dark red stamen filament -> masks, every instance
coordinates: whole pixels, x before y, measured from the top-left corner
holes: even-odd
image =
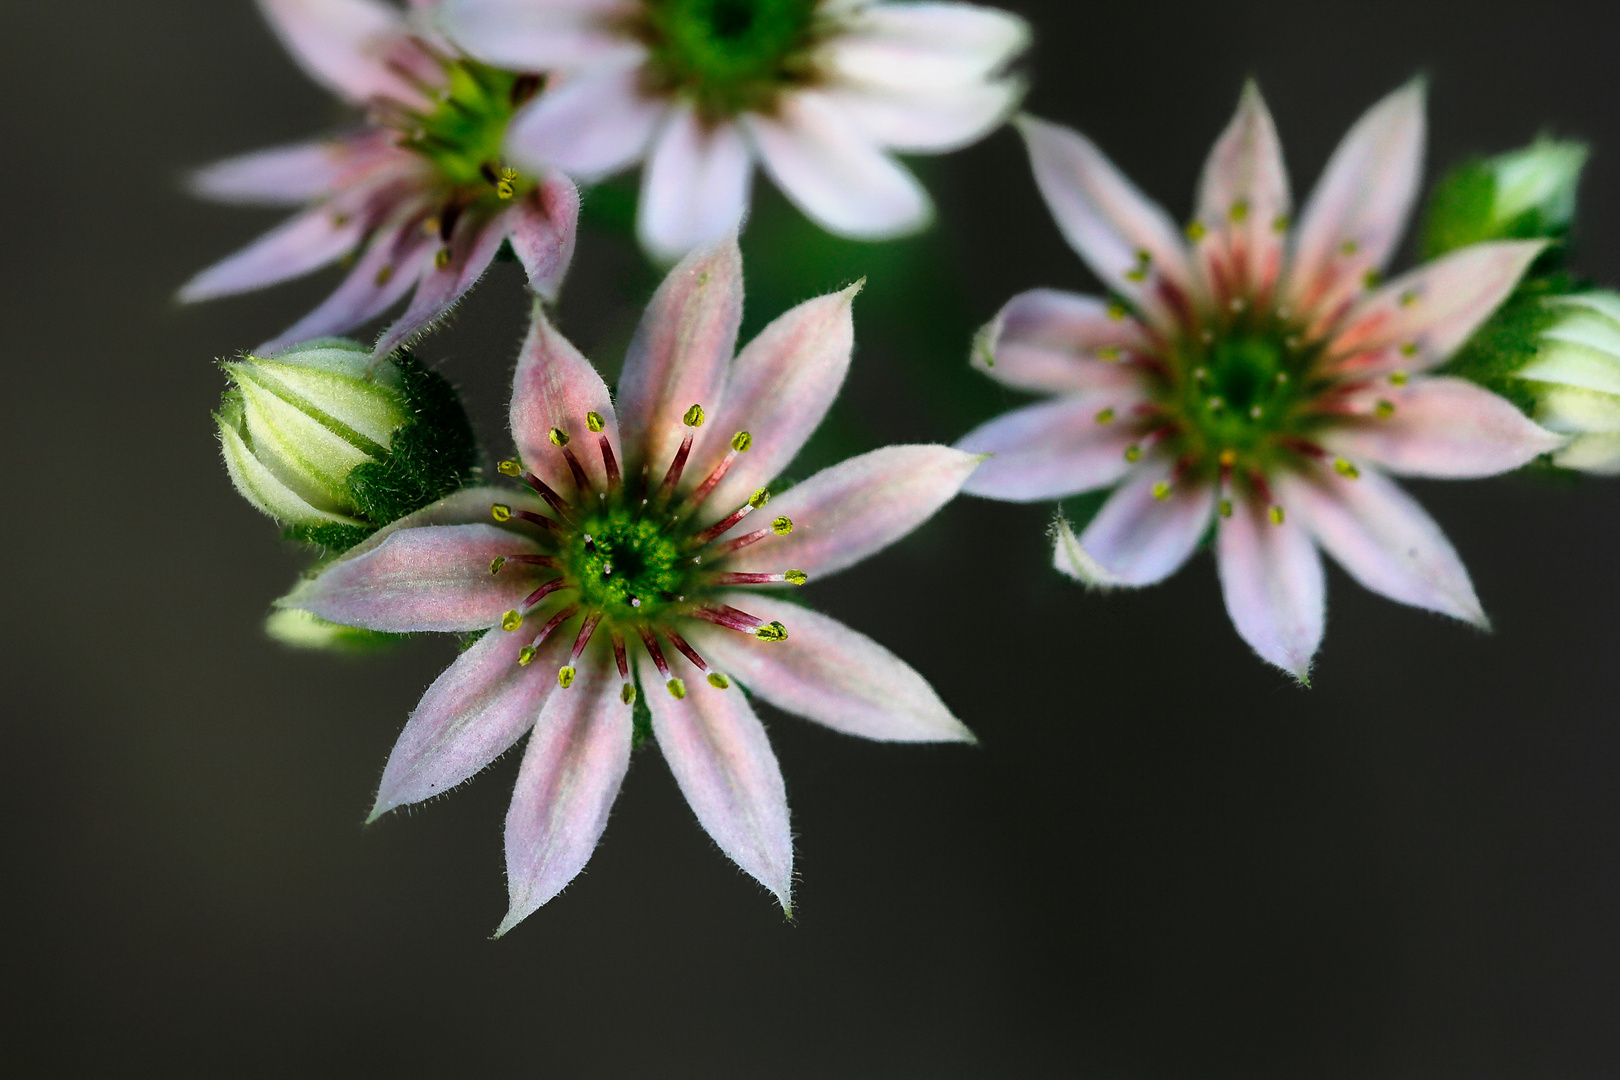
[[[663,652],[656,637],[650,628],[644,626],[639,628],[639,633],[646,648],[652,660],[662,677],[666,679],[670,678],[670,672]]]
[[[688,642],[674,631],[666,628],[664,633],[674,647],[679,651],[695,666],[701,671],[707,671],[708,667],[702,658]]]
[[[521,606],[525,609],[532,608],[547,596],[565,586],[565,578],[559,577],[543,584],[526,597]]]
[[[729,605],[722,604],[714,607],[700,607],[689,612],[692,616],[726,628],[746,632],[750,632],[765,624],[758,618]]]

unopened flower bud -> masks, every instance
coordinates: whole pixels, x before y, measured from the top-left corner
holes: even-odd
[[[225,464],[238,491],[260,511],[293,526],[362,525],[366,515],[355,505],[347,480],[355,467],[384,458],[397,431],[410,418],[398,389],[401,372],[389,361],[368,373],[370,350],[349,341],[327,340],[301,345],[267,358],[249,356],[223,365],[231,384],[217,416]]]
[[[1556,237],[1568,231],[1574,215],[1577,184],[1589,152],[1584,143],[1540,138],[1528,146],[1515,151],[1463,165],[1448,175],[1436,189],[1424,226],[1424,246],[1430,258],[1480,241]]]
[[[1600,474],[1620,474],[1620,292],[1594,291],[1551,297],[1544,302],[1556,317],[1539,335],[1537,352],[1515,375],[1529,387],[1535,400],[1533,417],[1549,430],[1571,436],[1570,442],[1553,454],[1554,465]]]

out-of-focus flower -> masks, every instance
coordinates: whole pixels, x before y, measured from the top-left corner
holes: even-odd
[[[472,474],[477,455],[471,427],[452,387],[403,353],[377,364],[366,347],[343,339],[318,339],[262,358],[250,355],[223,365],[231,385],[216,416],[225,464],[235,487],[252,505],[290,528],[291,535],[341,550],[359,541],[375,529],[430,504],[461,486]]]
[[[1539,347],[1533,359],[1516,374],[1530,384],[1536,397],[1535,416],[1545,428],[1568,435],[1570,442],[1552,456],[1558,466],[1606,475],[1620,474],[1620,294],[1610,291],[1592,291],[1549,297],[1542,302],[1554,315],[1552,323],[1539,334]]]
[[[962,439],[962,448],[994,453],[963,490],[1000,499],[1034,502],[1119,485],[1080,536],[1059,522],[1054,560],[1060,570],[1097,585],[1148,585],[1180,568],[1214,524],[1216,556],[1227,608],[1238,631],[1260,656],[1305,680],[1324,627],[1324,585],[1319,546],[1365,586],[1399,601],[1484,625],[1484,616],[1461,561],[1434,521],[1385,474],[1448,478],[1482,477],[1515,468],[1564,442],[1526,419],[1511,403],[1468,381],[1432,374],[1507,297],[1543,242],[1502,242],[1471,245],[1380,286],[1377,280],[1399,239],[1417,188],[1424,135],[1422,87],[1414,83],[1370,109],[1341,143],[1295,225],[1281,152],[1270,115],[1252,84],[1205,166],[1196,218],[1183,230],[1134,188],[1090,141],[1070,130],[1030,118],[1020,121],[1042,192],[1067,238],[1117,298],[1113,302],[1041,289],[1014,297],[985,331],[974,362],[1006,385],[1059,396],[999,417]]]
[[[297,526],[363,525],[365,517],[346,481],[357,467],[386,459],[394,434],[409,418],[400,390],[400,371],[390,362],[370,374],[369,350],[343,341],[322,341],[263,358],[249,356],[223,365],[232,385],[216,417],[226,468],[239,493],[259,510],[285,524]]]
[[[727,855],[790,906],[792,851],[783,781],[765,734],[738,683],[779,707],[854,735],[893,741],[972,740],[921,676],[879,644],[779,594],[846,567],[906,535],[955,494],[979,458],[942,446],[890,446],[833,466],[770,500],[767,485],[818,425],[844,378],[851,352],[853,288],[806,302],[777,319],[733,359],[742,301],[740,256],[734,238],[688,255],[656,293],[629,348],[616,407],[595,369],[537,313],[515,377],[510,423],[520,458],[501,467],[530,490],[469,489],[370,538],[280,602],[332,622],[379,631],[488,631],[429,688],[392,752],[372,816],[443,793],[474,774],[532,730],[505,827],[510,906],[502,933],[559,892],[580,871],[596,844],[629,763],[639,686],[659,746],[700,822]]]
[[[1022,81],[1002,74],[1005,66],[1030,40],[1025,22],[1005,12],[961,3],[879,3],[868,0],[445,0],[439,20],[448,36],[476,58],[511,70],[553,72],[545,92],[513,121],[507,145],[514,162],[555,164],[583,182],[601,179],[644,160],[637,226],[644,247],[660,258],[673,259],[738,227],[747,210],[755,160],[804,213],[835,235],[873,239],[903,234],[926,225],[932,209],[922,186],[889,152],[939,154],[975,141],[1001,123],[1022,94]]]
[[[564,174],[534,162],[526,171],[509,165],[501,150],[509,119],[539,88],[535,78],[504,73],[462,57],[427,26],[435,0],[417,0],[408,14],[380,0],[259,0],[263,11],[284,43],[307,71],[345,100],[368,110],[363,127],[336,138],[261,151],[212,165],[193,176],[193,190],[206,198],[245,204],[302,206],[299,213],[249,246],[195,276],[180,292],[181,300],[195,301],[263,288],[352,257],[350,274],[324,303],[257,352],[271,352],[302,340],[350,331],[412,296],[404,314],[383,332],[374,353],[381,358],[441,317],[479,278],[505,242],[510,243],[537,294],[553,298],[572,257],[578,208],[578,193]]]
[[[1521,149],[1489,158],[1468,162],[1449,173],[1438,186],[1427,213],[1422,232],[1424,253],[1431,257],[1486,240],[1549,238],[1563,236],[1573,220],[1578,182],[1590,150],[1580,142],[1542,138]]]

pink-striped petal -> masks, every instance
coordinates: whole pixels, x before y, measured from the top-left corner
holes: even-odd
[[[688,488],[702,483],[730,449],[735,432],[746,431],[752,436],[750,448],[735,459],[724,479],[712,491],[700,512],[702,520],[715,521],[737,508],[757,490],[782,473],[820,423],[842,385],[849,366],[853,341],[852,303],[860,285],[804,302],[778,317],[743,349],[732,366],[722,407],[708,420],[706,437],[687,472]]]
[[[606,490],[607,474],[599,440],[607,437],[617,461],[623,461],[615,414],[607,386],[591,363],[549,322],[542,308],[536,303],[529,333],[521,351],[515,375],[510,410],[510,428],[524,466],[558,492],[568,493],[574,489],[573,473],[561,448],[551,442],[554,429],[567,436],[569,446],[597,489]],[[593,412],[603,419],[603,431],[592,434],[588,417]]]
[[[1217,562],[1226,608],[1239,634],[1263,659],[1293,674],[1302,683],[1308,683],[1309,667],[1322,638],[1325,618],[1325,582],[1320,557],[1303,524],[1286,517],[1278,524],[1271,506],[1240,493],[1233,493],[1233,514],[1220,520],[1217,533]]]
[[[834,235],[867,240],[886,239],[917,231],[932,219],[932,205],[923,186],[823,92],[804,91],[785,97],[772,115],[746,114],[739,121],[755,146],[765,168],[781,191],[807,216]]]
[[[792,533],[758,542],[723,560],[718,566],[730,572],[776,572],[797,568],[818,579],[855,564],[913,531],[955,496],[982,458],[945,446],[905,445],[884,447],[823,470],[771,502],[761,516],[786,517],[793,523]]]
[[[549,166],[559,168],[582,182],[594,182],[625,169],[643,156],[667,107],[667,101],[641,93],[641,68],[611,66],[574,76],[554,78],[544,93],[514,116],[507,133],[507,152],[514,162],[533,171]]]
[[[298,206],[330,192],[336,180],[352,166],[346,146],[343,142],[320,141],[270,148],[223,160],[197,170],[190,176],[188,186],[193,194],[216,201],[249,205]]]
[[[261,9],[286,48],[311,77],[355,103],[386,95],[409,105],[422,101],[420,93],[386,64],[386,55],[404,36],[404,20],[398,9],[380,0],[259,0]]]
[[[620,701],[620,682],[605,657],[594,657],[595,662],[582,664],[571,687],[551,693],[531,733],[506,819],[505,836],[509,910],[495,934],[501,936],[556,895],[584,868],[600,839],[629,764],[632,738],[632,707]]]
[[[637,221],[637,234],[645,249],[660,261],[673,262],[700,245],[714,242],[739,230],[749,202],[753,162],[736,124],[702,121],[690,104],[678,104],[671,112],[654,145],[643,171]]]
[[[382,543],[359,557],[338,561],[276,603],[280,606],[303,609],[331,622],[384,632],[450,631],[461,632],[492,627],[533,589],[535,583],[521,574],[490,574],[491,561],[497,556],[539,552],[532,542],[490,525],[472,524],[405,529],[395,532]]]
[[[1215,506],[1215,492],[1209,484],[1172,481],[1168,464],[1157,462],[1137,470],[1108,500],[1079,537],[1079,547],[1107,574],[1107,585],[1147,586],[1169,577],[1187,561],[1207,529]]]
[[[1358,373],[1397,369],[1420,371],[1436,366],[1450,357],[1512,292],[1526,270],[1547,245],[1545,241],[1486,242],[1466,247],[1393,280],[1360,301],[1325,347],[1327,357],[1343,359],[1342,369]]]
[[[698,678],[687,681],[684,698],[678,699],[664,689],[664,680],[644,653],[638,661],[657,742],[682,792],[706,832],[735,863],[775,894],[785,911],[791,913],[792,846],[785,790],[779,768],[765,731],[737,685],[721,690]]]
[[[1255,302],[1272,294],[1281,271],[1291,196],[1282,151],[1273,120],[1254,81],[1246,83],[1235,115],[1215,145],[1204,169],[1200,185],[1198,221],[1205,232],[1197,247],[1211,296],[1220,304],[1239,297]]]
[[[1472,383],[1453,377],[1420,377],[1403,386],[1376,386],[1353,395],[1346,405],[1356,413],[1318,437],[1323,446],[1354,461],[1365,461],[1398,475],[1449,478],[1485,477],[1514,469],[1564,444],[1564,438],[1537,426],[1508,401]]]
[[[566,658],[571,642],[556,634],[544,644],[531,665],[519,664],[519,651],[531,642],[531,635],[494,628],[460,656],[431,685],[412,714],[390,755],[369,822],[395,808],[441,795],[478,773],[512,746],[535,722],[549,696],[557,686],[556,669]]]
[[[694,403],[711,413],[720,409],[727,371],[734,352],[742,308],[743,291],[741,254],[734,234],[714,244],[694,250],[669,273],[646,308],[628,350],[619,384],[618,395],[621,431],[632,472],[644,464],[651,470],[663,470],[671,461],[684,435],[683,416]]]
[[[413,217],[404,224],[376,234],[344,282],[320,305],[293,326],[256,350],[261,355],[280,350],[296,343],[324,336],[344,333],[363,325],[390,308],[417,284],[432,259],[433,248]]]
[[[1286,287],[1292,305],[1317,332],[1327,327],[1362,288],[1367,272],[1382,270],[1399,241],[1418,190],[1425,140],[1424,83],[1415,80],[1381,100],[1359,119],[1334,152],[1302,213]]]
[[[635,16],[637,5],[621,0],[444,0],[439,9],[438,25],[447,36],[470,55],[495,66],[523,72],[545,72],[559,68],[568,69],[586,65],[632,62],[641,58],[646,52],[631,36],[616,31],[616,26]]]
[[[1029,25],[1018,16],[992,8],[963,3],[923,2],[902,4],[888,3],[858,6],[845,19],[845,30],[830,39],[818,57],[831,73],[854,83],[926,91],[947,91],[991,77],[1030,43]]]
[[[1097,298],[1050,289],[1034,289],[1014,296],[980,333],[971,359],[972,365],[1004,384],[1019,390],[1061,394],[1123,388],[1141,383],[1140,370],[1117,362],[1124,356],[1150,347],[1150,338],[1140,323]]]
[[[1307,475],[1285,475],[1275,480],[1279,502],[1351,576],[1367,588],[1399,602],[1449,615],[1487,629],[1489,625],[1459,556],[1434,520],[1402,488],[1375,471],[1365,470],[1354,480],[1315,468]]]
[[[1188,255],[1176,226],[1165,211],[1143,195],[1091,141],[1074,130],[1025,115],[1015,121],[1025,140],[1040,191],[1065,237],[1107,287],[1130,299],[1158,327],[1170,329],[1183,317],[1194,294],[1194,281]]]
[[[338,214],[329,209],[318,207],[293,217],[244,248],[196,275],[179,291],[179,300],[189,303],[254,290],[302,276],[333,262],[356,247],[364,233],[364,223],[355,216]]]
[[[374,356],[385,356],[401,345],[406,344],[444,316],[478,280],[492,262],[507,234],[509,210],[492,218],[480,220],[464,218],[449,242],[449,258],[441,267],[437,263],[422,276],[411,301],[404,314],[380,336],[374,348]]]
[[[445,525],[488,524],[491,520],[492,505],[499,504],[536,513],[547,512],[544,503],[527,492],[490,486],[464,488],[379,529],[326,565],[326,569],[355,559],[375,549],[394,534],[403,530]],[[513,521],[505,530],[521,537],[526,527]]]
[[[574,254],[580,199],[578,190],[566,176],[554,169],[546,169],[535,189],[509,212],[508,238],[514,252],[524,267],[531,290],[550,303],[555,301]]]
[[[757,593],[736,592],[721,599],[765,621],[779,621],[788,628],[788,639],[777,644],[694,620],[687,637],[714,669],[742,681],[748,690],[781,709],[851,735],[882,741],[909,742],[975,742],[973,734],[954,716],[923,677],[889,650],[832,618],[775,597]]]
[[[955,444],[959,450],[993,455],[982,463],[963,487],[964,493],[1008,501],[1027,502],[1061,498],[1114,484],[1134,467],[1126,458],[1127,448],[1141,438],[1141,428],[1130,422],[1130,411],[1142,398],[1139,390],[1105,390],[1038,403],[1008,412],[975,429]]]

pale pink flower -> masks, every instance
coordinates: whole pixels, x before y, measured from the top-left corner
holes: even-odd
[[[448,36],[473,56],[512,70],[550,73],[545,93],[515,119],[508,144],[514,161],[552,163],[582,182],[594,182],[643,161],[637,232],[648,251],[668,260],[737,228],[747,210],[755,161],[805,214],[834,234],[863,239],[887,238],[921,228],[932,216],[928,194],[891,153],[939,154],[974,142],[1001,123],[1022,94],[1022,82],[1002,72],[1030,39],[1025,22],[1003,11],[961,3],[881,3],[870,0],[446,0],[439,19]]]
[[[806,302],[778,318],[733,359],[742,301],[741,258],[733,238],[690,254],[657,291],[629,348],[616,406],[592,365],[537,312],[515,376],[510,425],[521,461],[504,463],[501,472],[523,477],[531,492],[468,489],[375,535],[281,602],[336,623],[391,632],[488,630],[427,691],[390,757],[372,816],[446,792],[483,768],[532,729],[505,827],[510,906],[501,933],[557,894],[582,868],[597,843],[630,759],[637,681],[644,688],[656,740],[700,822],[727,855],[790,906],[792,850],[783,781],[765,734],[738,683],[775,706],[856,736],[891,741],[970,741],[972,736],[915,670],[867,637],[780,596],[780,591],[841,570],[904,536],[954,496],[979,459],[944,446],[889,446],[826,469],[767,502],[765,485],[791,460],[825,413],[842,382],[851,356],[853,288]]]
[[[296,342],[350,331],[412,296],[404,314],[383,332],[375,351],[382,356],[443,316],[483,273],[506,240],[524,266],[532,289],[553,299],[573,254],[579,194],[564,174],[539,164],[522,173],[505,163],[501,148],[508,120],[539,88],[535,79],[497,71],[462,57],[427,26],[435,0],[414,0],[408,13],[380,0],[259,0],[264,14],[294,57],[311,76],[368,114],[363,126],[343,136],[251,153],[200,170],[192,179],[195,193],[224,202],[304,208],[280,226],[193,278],[179,293],[188,302],[249,291],[296,278],[339,260],[354,259],[348,275],[326,302],[256,352],[269,353]]]
[[[1031,118],[1020,120],[1040,188],[1066,237],[1117,301],[1039,289],[1014,297],[987,328],[973,362],[1007,386],[1057,396],[996,418],[960,441],[961,448],[993,454],[963,490],[1010,501],[1048,500],[1119,485],[1079,537],[1060,521],[1054,561],[1060,570],[1098,586],[1142,586],[1162,580],[1184,564],[1214,523],[1216,557],[1227,608],[1240,635],[1265,659],[1304,680],[1324,629],[1324,589],[1320,546],[1366,587],[1399,601],[1485,626],[1485,618],[1463,565],[1435,522],[1385,474],[1443,478],[1481,477],[1516,468],[1561,444],[1500,397],[1458,378],[1427,374],[1450,356],[1510,293],[1543,244],[1512,242],[1474,244],[1381,285],[1377,279],[1397,245],[1418,187],[1424,138],[1423,88],[1413,83],[1379,102],[1354,126],[1334,154],[1296,226],[1274,123],[1252,84],[1205,166],[1196,216],[1185,232],[1130,184],[1092,143],[1074,131]]]

